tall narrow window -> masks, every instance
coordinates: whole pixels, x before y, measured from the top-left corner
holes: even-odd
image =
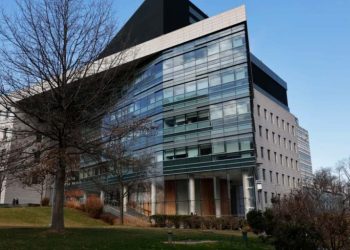
[[[261,147],[261,158],[264,158],[264,149],[265,148]]]
[[[259,125],[259,132],[260,138],[262,135],[262,127],[263,126]]]

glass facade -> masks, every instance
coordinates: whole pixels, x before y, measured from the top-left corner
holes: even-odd
[[[157,128],[157,133],[146,136],[138,135],[137,142],[133,146],[133,150],[136,154],[146,151],[154,155],[154,161],[160,171],[156,173],[161,179],[157,181],[157,204],[170,199],[167,189],[172,190],[174,184],[175,192],[174,207],[163,205],[160,213],[168,213],[167,209],[173,210],[183,214],[190,213],[190,207],[188,197],[188,174],[220,173],[225,175],[226,171],[236,170],[238,174],[241,169],[254,167],[255,163],[252,114],[248,67],[248,57],[247,40],[245,32],[245,23],[225,30],[209,35],[162,52],[140,70],[134,82],[125,86],[124,92],[127,97],[117,104],[115,109],[103,121],[107,123],[115,123],[123,119],[128,119],[134,117],[147,117]],[[236,204],[231,204],[236,212],[242,212],[243,203],[242,192],[242,180],[240,176],[239,181],[233,189],[236,197],[240,202]],[[198,193],[199,187],[203,190],[210,184],[206,184],[206,179],[196,180],[196,212],[205,211],[204,206],[200,205],[202,194]],[[87,168],[82,170],[81,177],[88,177],[95,172]],[[219,179],[217,185],[228,185],[224,179]],[[135,194],[133,200],[139,202],[140,196]],[[151,198],[149,194],[141,197],[146,200]],[[149,203],[144,209],[151,211]],[[221,206],[228,206],[229,200]],[[113,184],[113,177],[108,181]],[[185,184],[181,185],[182,180]]]

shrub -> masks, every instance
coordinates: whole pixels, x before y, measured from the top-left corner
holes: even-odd
[[[66,201],[65,206],[69,208],[79,209],[81,205],[78,201],[73,199],[74,200],[70,200]]]
[[[85,205],[85,209],[87,213],[88,213],[90,217],[95,218],[99,218],[103,211],[103,205],[100,199],[96,196],[89,196],[86,201]]]
[[[41,205],[44,206],[49,206],[50,200],[48,197],[44,197],[41,201]]]
[[[254,210],[252,210],[247,213],[247,221],[249,225],[252,229],[255,234],[261,233],[261,232],[265,231],[265,219],[262,212],[260,211]]]
[[[164,227],[166,226],[166,222],[167,216],[165,215],[152,215],[151,217],[150,215],[150,220],[151,220],[153,225],[157,227]]]
[[[103,213],[100,215],[100,219],[107,223],[111,225],[114,225],[117,219],[117,217],[109,213]]]

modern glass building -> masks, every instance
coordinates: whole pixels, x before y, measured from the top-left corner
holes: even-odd
[[[286,83],[282,80],[250,53],[245,10],[243,6],[210,18],[188,1],[146,0],[102,54],[104,56],[112,56],[127,47],[133,47],[137,53],[129,61],[138,60],[138,74],[134,81],[127,84],[125,91],[126,98],[116,105],[116,109],[105,118],[103,122],[112,123],[135,117],[147,117],[157,128],[157,132],[149,136],[140,136],[132,149],[135,154],[147,153],[152,155],[157,171],[145,178],[145,184],[127,197],[127,209],[147,215],[160,214],[190,214],[223,216],[224,215],[245,215],[250,209],[263,208],[271,202],[266,199],[271,192],[272,186],[265,183],[267,171],[278,179],[278,173],[289,181],[299,182],[300,174],[297,165],[294,137],[292,133],[268,131],[274,139],[280,133],[289,150],[277,148],[275,141],[271,149],[256,138],[262,136],[260,116],[274,118],[278,112],[281,122],[288,124],[288,130],[292,131],[293,116],[289,113]],[[80,186],[88,192],[98,191],[91,180],[92,176],[101,174],[99,166],[85,164],[80,170]],[[298,185],[285,186],[281,192],[285,194]],[[264,151],[269,160],[261,163],[260,159]],[[115,180],[111,177],[106,179],[112,186]],[[130,38],[128,45],[122,44],[126,37]],[[269,163],[272,157],[276,158],[274,165]],[[265,105],[270,111],[261,109]],[[282,159],[279,165],[277,158]]]

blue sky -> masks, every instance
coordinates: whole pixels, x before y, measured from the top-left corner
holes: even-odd
[[[291,112],[298,117],[301,125],[309,130],[311,141],[311,150],[314,169],[324,166],[334,166],[338,160],[350,156],[350,95],[350,14],[350,0],[293,0],[289,1],[273,0],[192,0],[195,4],[210,16],[214,15],[245,3],[247,9],[249,38],[252,52],[264,62],[288,83],[289,104]],[[113,9],[121,27],[142,2],[142,0],[113,0]],[[1,0],[0,5],[8,10],[13,10],[15,0]]]

